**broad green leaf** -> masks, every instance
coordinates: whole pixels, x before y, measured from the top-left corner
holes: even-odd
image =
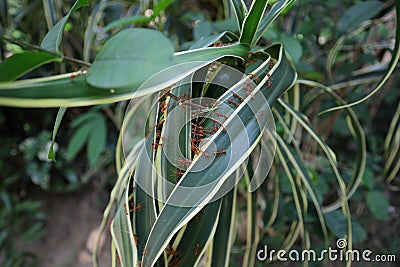
[[[345,32],[352,28],[359,26],[362,22],[372,18],[380,12],[385,6],[382,1],[364,1],[354,5],[345,11],[339,21],[338,25],[341,32]]]
[[[53,129],[52,138],[52,140],[48,154],[48,159],[50,159],[55,162],[56,162],[55,155],[53,149],[55,141],[56,136],[60,125],[63,117],[66,111],[66,108],[64,107],[60,107],[57,114]]]
[[[108,40],[104,46],[97,55],[87,75],[87,80],[90,85],[102,88],[117,88],[130,86],[140,81],[144,81],[152,75],[174,64],[173,54],[174,49],[170,41],[161,33],[154,30],[139,28],[127,29],[118,33]]]
[[[336,210],[325,215],[326,222],[327,226],[332,233],[338,238],[344,238],[348,232],[347,227],[346,218],[340,210]],[[352,238],[354,242],[360,242],[366,239],[367,236],[365,231],[357,221],[353,220],[352,221],[352,230],[353,234]]]
[[[389,214],[389,203],[387,198],[384,193],[380,191],[374,190],[375,191],[370,191],[367,193],[366,200],[368,206],[370,210],[375,217],[376,218],[383,221],[387,219]]]
[[[372,190],[374,188],[375,184],[375,176],[373,172],[370,168],[366,168],[364,174],[362,178],[362,182],[365,187],[369,190]]]
[[[223,47],[207,48],[182,52],[174,54],[173,44],[164,35],[157,31],[148,29],[126,29],[113,36],[104,46],[95,59],[87,75],[87,80],[90,85],[102,88],[112,88],[117,89],[130,86],[134,86],[142,83],[150,77],[155,74],[169,67],[176,66],[178,72],[180,63],[194,62],[199,61],[199,66],[193,64],[192,70],[203,66],[202,61],[214,61],[225,56],[240,56],[244,57],[248,51],[247,47],[238,45],[227,47]],[[176,73],[170,74],[176,76]],[[163,49],[158,48],[163,47]]]
[[[96,128],[96,124],[93,122],[89,122],[76,130],[68,144],[66,155],[66,160],[69,161],[73,160],[80,150],[82,149],[90,135],[90,132],[94,129],[92,128]]]
[[[106,144],[107,133],[107,129],[105,119],[101,116],[99,115],[96,120],[93,121],[94,124],[95,122],[96,128],[92,130],[91,134],[88,138],[87,147],[87,157],[90,165],[93,166],[93,165],[97,160],[104,149]]]
[[[241,29],[241,34],[239,42],[243,44],[253,45],[253,42],[256,35],[257,30],[262,19],[266,8],[268,3],[268,0],[253,0],[249,12],[246,16],[243,22],[243,25]]]
[[[91,111],[86,112],[80,115],[71,122],[70,125],[73,128],[77,128],[86,122],[90,122],[99,118],[99,113]]]
[[[110,75],[110,72],[105,71],[114,66],[110,66],[104,61],[100,61],[94,74],[87,79],[93,81],[97,87],[105,84],[110,86],[108,90],[101,89],[90,85],[86,82],[86,76],[85,71],[83,71],[37,79],[33,79],[9,83],[0,83],[0,105],[20,107],[58,107],[62,106],[69,107],[111,103],[119,101],[126,100],[156,92],[163,89],[209,63],[224,57],[229,56],[243,58],[247,55],[249,47],[245,45],[236,44],[230,46],[206,48],[177,53],[174,56],[173,67],[165,69],[161,69],[157,62],[161,60],[151,62],[155,63],[151,67],[155,72],[162,71],[156,80],[151,79],[144,83],[153,73],[140,74],[139,77],[133,75],[130,69],[120,69],[122,73],[115,73],[115,77]],[[121,84],[122,80],[118,80],[119,77],[124,77],[125,81]],[[125,86],[122,88],[114,89],[116,85]],[[134,60],[127,65],[139,62]],[[119,62],[114,56],[112,61]],[[108,51],[114,53],[119,54],[115,51]]]
[[[67,22],[71,14],[78,9],[83,6],[87,6],[89,2],[87,1],[89,0],[77,0],[71,9],[66,16],[65,16],[49,31],[43,39],[40,46],[44,49],[50,51],[59,53],[60,51],[60,46],[64,29]]]
[[[292,37],[288,35],[282,34],[281,34],[280,38],[280,42],[282,42],[287,52],[293,60],[293,62],[297,64],[299,62],[303,55],[303,49],[301,44],[299,40]]]
[[[201,37],[205,37],[209,36],[213,34],[213,30],[212,23],[207,20],[202,20],[198,23],[197,23],[193,30],[193,36],[195,40],[199,40]]]
[[[7,82],[12,81],[18,78],[32,70],[38,67],[48,63],[62,60],[57,57],[49,53],[45,52],[25,51],[21,53],[15,54],[8,58],[0,64],[0,82]]]

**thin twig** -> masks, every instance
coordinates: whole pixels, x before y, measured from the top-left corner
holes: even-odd
[[[55,56],[62,59],[64,61],[66,61],[78,64],[83,66],[90,67],[91,65],[90,63],[77,59],[58,54],[58,53],[51,51],[46,50],[38,46],[30,44],[25,43],[25,42],[9,38],[2,36],[0,36],[0,40],[3,40],[8,42],[14,44],[18,45],[26,49],[34,50],[44,52],[46,52]]]

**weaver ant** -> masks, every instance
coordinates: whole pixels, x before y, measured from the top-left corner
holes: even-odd
[[[243,98],[236,93],[233,93],[232,96],[236,98],[241,102],[245,101],[244,100]]]
[[[231,99],[228,99],[228,103],[235,105],[234,106],[238,107],[241,105],[239,103]]]
[[[215,151],[213,152],[215,156],[219,155],[226,154],[226,150],[222,149],[224,150],[219,151]]]
[[[269,69],[271,70],[273,67],[273,61],[274,61],[271,57],[269,64]]]
[[[246,75],[248,76],[248,77],[253,80],[257,82],[259,82],[259,79],[255,74],[251,73],[250,73]]]
[[[165,250],[167,257],[171,256],[171,255],[175,256],[179,253],[171,248],[166,248]]]
[[[196,243],[194,251],[194,255],[197,256],[199,255],[200,251],[200,244],[198,243]]]
[[[268,88],[272,87],[271,86],[271,76],[268,72],[267,74],[268,78],[267,83]]]
[[[143,205],[139,204],[135,207],[131,209],[128,208],[126,204],[124,204],[124,208],[127,215],[129,215],[130,211],[131,212],[139,211],[143,209]]]
[[[137,247],[138,245],[138,243],[139,239],[137,235],[135,234],[133,234],[134,240]]]

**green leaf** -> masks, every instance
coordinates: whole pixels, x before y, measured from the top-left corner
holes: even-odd
[[[294,38],[290,36],[285,34],[281,34],[279,41],[282,42],[285,48],[285,49],[290,56],[292,58],[293,62],[297,64],[299,62],[303,55],[303,49],[301,44],[299,40]]]
[[[334,211],[329,213],[325,215],[326,222],[327,226],[332,233],[338,238],[345,238],[348,232],[347,229],[347,225],[346,218],[340,210],[336,210]],[[360,242],[366,239],[367,236],[365,231],[362,227],[357,221],[353,220],[352,221],[351,223],[352,227],[352,237],[354,242]]]
[[[191,70],[192,72],[208,63],[207,61],[211,62],[225,56],[246,56],[248,51],[248,47],[237,45],[226,47],[221,47],[207,48],[187,51],[174,54],[174,49],[172,44],[168,38],[158,31],[147,29],[136,28],[134,29],[127,29],[118,33],[109,40],[98,54],[87,74],[87,82],[93,86],[107,89],[112,88],[116,89],[136,86],[142,83],[153,75],[161,71],[165,71],[165,75],[173,75],[164,79],[167,80],[171,79],[177,75],[177,73]],[[193,62],[193,66],[185,65],[181,66],[177,64]],[[166,68],[176,66],[176,69],[169,72]]]
[[[236,200],[237,194],[237,187],[235,187],[228,195],[224,196],[221,206],[221,209],[218,220],[218,224],[215,235],[213,241],[213,247],[211,265],[213,267],[229,266],[229,261],[230,257],[231,247],[234,241],[234,237],[235,229],[234,227],[235,223]]]
[[[56,162],[54,151],[54,145],[56,136],[60,125],[63,117],[66,111],[66,108],[64,107],[60,107],[57,114],[53,129],[52,138],[52,140],[48,154],[48,159],[52,160],[52,161]]]
[[[0,64],[0,82],[5,82],[12,81],[18,78],[32,70],[38,67],[48,63],[58,61],[62,61],[57,57],[49,53],[45,52],[28,51],[24,51],[24,52],[13,55]]]
[[[193,35],[195,40],[199,40],[200,38],[205,37],[212,35],[213,31],[212,23],[206,20],[202,20],[194,27],[193,31]]]
[[[134,85],[137,81],[143,81],[152,75],[170,66],[174,63],[173,56],[174,49],[170,41],[161,33],[157,31],[147,29],[137,28],[135,29],[127,29],[120,32],[107,41],[105,45],[97,55],[87,75],[87,80],[90,85],[102,88],[108,88],[112,87],[117,88]]]
[[[243,26],[243,22],[247,13],[247,8],[245,2],[242,0],[230,0],[230,2],[235,12],[238,28],[239,30]]]
[[[364,1],[354,5],[345,11],[345,12],[340,19],[338,24],[340,32],[345,32],[352,28],[359,26],[362,22],[372,18],[380,12],[386,5],[381,1]]]
[[[281,0],[274,4],[271,9],[267,14],[262,20],[257,30],[256,36],[255,37],[253,41],[253,45],[254,44],[258,41],[260,37],[264,35],[265,32],[272,23],[281,13],[283,11],[291,4],[295,1],[293,0]]]
[[[153,10],[152,18],[154,18],[156,17],[163,11],[167,8],[173,3],[174,3],[174,0],[161,0],[157,2],[154,7]]]
[[[372,190],[374,188],[375,184],[375,176],[373,172],[370,168],[366,168],[364,174],[362,178],[363,185],[369,190]]]
[[[267,6],[268,2],[268,0],[253,0],[249,12],[246,16],[244,20],[242,29],[241,30],[240,43],[245,44],[252,45],[259,25],[263,17],[263,15]]]
[[[67,22],[71,14],[76,10],[83,6],[87,6],[88,4],[88,0],[77,0],[71,9],[66,16],[65,16],[46,34],[42,41],[40,46],[44,49],[50,51],[56,52],[60,52],[60,46],[64,29]]]
[[[107,32],[118,27],[122,27],[133,24],[138,23],[145,23],[151,21],[151,17],[147,17],[142,15],[137,15],[139,16],[133,16],[121,18],[110,23],[105,27],[103,29],[104,32]]]
[[[119,205],[113,220],[110,227],[112,237],[116,247],[122,266],[137,266],[138,257],[137,256],[137,248],[135,243],[134,236],[132,230],[130,216],[126,214],[126,207],[129,207],[129,187],[126,187],[124,192],[122,201],[120,201]],[[130,177],[127,181],[128,186],[129,185]]]
[[[221,33],[218,33],[220,34],[205,37],[201,37],[195,44],[190,47],[190,50],[207,47],[213,44],[223,38],[227,38],[233,40],[231,39],[236,39],[237,41],[237,37],[234,34],[230,32],[225,31]]]
[[[87,139],[88,139],[93,128],[96,128],[96,124],[92,122],[90,122],[86,124],[76,130],[68,144],[66,155],[66,160],[68,161],[72,161],[80,150],[82,149]]]
[[[367,204],[370,210],[374,216],[376,218],[383,221],[387,219],[389,214],[389,203],[387,198],[384,193],[380,191],[375,190],[373,191],[369,191],[367,194],[366,198]]]
[[[87,143],[87,157],[90,165],[92,166],[97,160],[104,149],[106,144],[107,130],[105,119],[100,115],[93,122],[96,126],[92,131]]]
[[[179,265],[184,266],[196,266],[196,262],[199,262],[204,250],[212,239],[215,233],[217,227],[218,219],[221,207],[221,199],[220,199],[205,206],[186,226],[182,231],[183,233],[176,250],[176,255],[170,261],[170,263],[179,262]]]

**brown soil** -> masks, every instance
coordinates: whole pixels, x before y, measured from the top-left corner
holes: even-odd
[[[102,215],[105,205],[104,196],[100,196],[94,189],[86,188],[77,192],[69,194],[44,194],[35,197],[43,202],[42,210],[46,215],[46,234],[40,239],[29,245],[28,250],[37,255],[39,266],[44,267],[93,267],[92,256],[95,241],[97,237],[97,231],[102,219]],[[107,230],[103,235],[102,242],[102,246],[99,253],[99,266],[111,266],[111,262],[110,243],[111,237]],[[100,199],[103,199],[103,205],[98,204]]]

